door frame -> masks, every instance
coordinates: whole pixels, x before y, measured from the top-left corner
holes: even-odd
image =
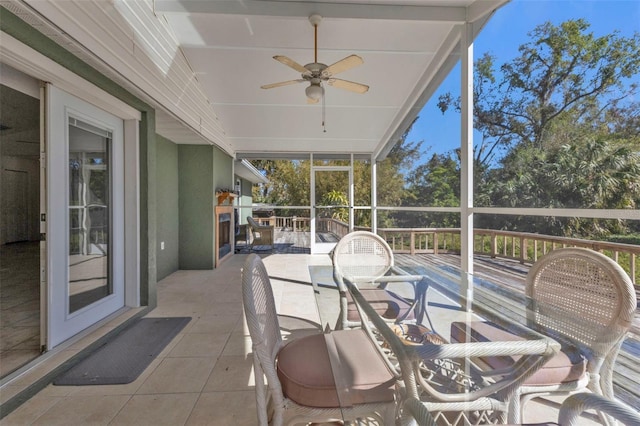
[[[316,232],[317,228],[316,217],[318,210],[316,195],[316,172],[328,172],[332,171],[341,172],[348,172],[348,206],[343,206],[348,208],[348,233],[354,230],[354,219],[353,215],[354,207],[354,193],[353,170],[353,155],[350,157],[350,166],[313,166],[313,154],[310,158],[311,163],[310,172],[310,184],[311,188],[310,193],[311,210],[310,237],[310,250],[311,254],[328,254],[335,247],[336,243],[320,243],[316,242]],[[334,206],[337,207],[344,207],[342,206]]]
[[[2,39],[0,46],[0,62],[38,80],[50,83],[72,95],[122,119],[124,123],[124,159],[123,163],[125,184],[124,203],[124,224],[125,234],[124,241],[125,263],[124,267],[125,293],[125,307],[140,307],[140,252],[141,248],[140,231],[140,174],[139,123],[143,117],[141,112],[76,74],[5,32],[0,32]],[[47,262],[41,262],[41,318],[46,318],[49,305]],[[46,216],[48,212],[48,195],[46,191],[46,182],[41,183],[41,237],[46,240],[46,233],[49,225]],[[49,143],[46,139],[45,124],[41,124],[41,176],[45,173]],[[42,321],[41,332],[43,349],[48,348],[46,321]],[[46,260],[50,257],[47,240],[41,243],[41,254]],[[43,89],[40,98],[43,111],[47,104]]]

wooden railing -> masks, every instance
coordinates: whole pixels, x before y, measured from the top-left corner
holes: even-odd
[[[636,286],[640,286],[640,269],[637,264],[640,256],[640,245],[618,243],[542,235],[530,233],[483,229],[474,229],[474,253],[499,258],[513,259],[525,264],[533,264],[540,257],[552,250],[562,247],[584,247],[604,253],[622,266],[629,275]],[[460,228],[379,228],[378,233],[388,242],[394,253],[422,254],[431,253],[460,253]],[[310,231],[310,217],[283,217],[273,216],[268,218],[255,218],[259,223],[272,225],[277,229],[291,231]],[[317,224],[319,232],[329,232],[340,238],[348,233],[348,224],[332,218],[320,218]],[[371,230],[365,227],[356,227],[357,230]]]
[[[310,217],[300,217],[294,216],[288,217],[273,216],[269,217],[253,217],[259,224],[263,224],[272,226],[276,229],[280,230],[297,232],[300,231],[310,231]]]
[[[629,275],[635,285],[640,285],[640,271],[638,267],[638,258],[640,254],[640,246],[636,245],[562,237],[556,237],[530,233],[481,229],[474,229],[474,253],[496,257],[517,260],[522,263],[533,264],[537,259],[555,248],[566,247],[583,247],[604,253],[622,266]],[[407,253],[411,254],[426,253],[460,253],[460,228],[382,228],[377,230],[389,244],[395,253]]]

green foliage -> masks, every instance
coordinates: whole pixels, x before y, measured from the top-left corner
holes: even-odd
[[[588,31],[589,25],[585,20],[580,19],[565,21],[557,27],[548,22],[538,26],[530,33],[531,41],[519,46],[520,55],[496,69],[494,57],[486,52],[475,64],[474,97],[474,127],[482,133],[481,143],[475,148],[476,161],[486,166],[495,160],[497,152],[507,153],[515,146],[530,145],[542,149],[569,142],[570,138],[582,136],[589,129],[606,127],[607,112],[614,108],[623,113],[628,106],[620,104],[623,99],[632,99],[637,92],[636,84],[624,85],[628,80],[640,74],[640,34],[627,38],[614,33],[599,37]],[[440,97],[439,107],[443,113],[451,107],[460,108],[460,100],[447,93]],[[603,109],[603,102],[610,107]]]
[[[348,195],[344,192],[339,191],[335,190],[331,190],[328,192],[324,193],[320,201],[319,205],[326,206],[348,206],[349,204]],[[349,219],[349,211],[348,207],[338,207],[330,210],[324,210],[321,212],[321,216],[323,212],[328,212],[331,218],[339,220],[343,222],[348,223]]]
[[[640,233],[635,233],[637,234],[621,235],[612,235],[606,238],[606,241],[620,243],[638,245],[640,245]]]

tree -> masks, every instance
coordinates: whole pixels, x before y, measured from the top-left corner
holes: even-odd
[[[434,154],[426,163],[418,165],[409,175],[408,179],[410,183],[409,190],[412,195],[412,201],[411,205],[437,207],[454,207],[460,205],[460,171],[459,162],[450,156]],[[460,223],[458,214],[446,213],[421,214],[420,223],[414,223],[413,226],[436,227],[458,227]]]
[[[589,25],[585,20],[567,20],[557,27],[548,22],[537,27],[529,34],[533,40],[520,46],[520,56],[502,65],[498,71],[495,67],[495,57],[486,52],[475,64],[474,93],[474,127],[482,133],[482,140],[475,150],[476,160],[481,164],[489,164],[496,159],[497,151],[508,150],[519,144],[526,144],[542,149],[561,145],[567,139],[557,138],[561,123],[571,123],[584,124],[597,118],[597,123],[603,123],[609,106],[616,106],[626,99],[630,99],[639,91],[636,84],[627,84],[629,79],[640,73],[640,34],[626,39],[615,32],[598,38],[588,31]],[[448,93],[440,97],[438,106],[443,113],[452,106],[459,110],[461,101]]]

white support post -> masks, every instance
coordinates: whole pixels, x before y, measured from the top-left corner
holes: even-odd
[[[371,229],[373,233],[377,233],[377,163],[373,155],[371,157]]]
[[[349,208],[349,232],[352,232],[354,229],[355,212],[354,205],[354,156],[352,152],[350,155],[349,180],[349,192],[348,196]]]
[[[468,273],[469,278],[473,272],[473,170],[474,166],[473,137],[473,26],[470,22],[461,27],[461,135],[461,265],[463,272]],[[472,288],[469,284],[466,289],[467,297],[472,301]]]

